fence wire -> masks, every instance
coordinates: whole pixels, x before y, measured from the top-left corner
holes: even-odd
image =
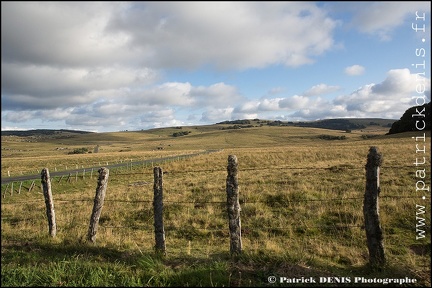
[[[350,224],[344,223],[336,223],[329,225],[309,225],[287,224],[282,227],[262,227],[258,229],[248,225],[246,220],[240,230],[245,234],[266,230],[270,233],[277,231],[283,231],[290,230],[294,227],[297,229],[309,229],[313,228],[324,229],[344,229],[359,228],[364,229],[363,225]],[[272,201],[268,200],[252,201],[240,198],[239,201],[241,206],[246,206],[258,204],[264,204],[270,206],[274,205],[302,203],[346,201],[363,201],[365,197],[348,197],[346,198],[306,199],[296,199],[280,201]],[[359,167],[353,166],[346,166],[342,164],[329,167],[291,167],[287,166],[275,167],[262,167],[242,168],[240,172],[268,171],[275,170],[309,170],[313,171],[320,170],[338,171],[343,170],[365,170],[364,166]],[[180,205],[217,205],[222,208],[222,205],[226,205],[227,201],[176,201],[164,200],[162,203]],[[227,169],[203,169],[199,170],[186,170],[178,171],[174,170],[166,171],[170,174],[187,174],[210,173],[225,173]],[[106,229],[148,229],[152,227],[152,224],[147,225],[107,225],[99,224],[99,227]],[[152,171],[132,172],[126,172],[124,168],[119,170],[111,174],[111,177],[124,177],[149,175],[153,175]],[[80,179],[97,179],[96,174],[93,177],[81,175],[76,174],[67,176],[59,176],[51,177],[51,181],[55,181],[60,182],[63,178],[70,182],[71,178]],[[153,203],[153,200],[135,200],[105,199],[104,202],[109,203],[131,203],[135,204],[148,203]],[[22,221],[35,221],[35,219],[29,218],[22,218],[6,215],[2,215],[1,222],[10,220],[14,223]],[[37,203],[44,204],[43,200],[36,199],[26,201],[6,202],[2,201],[1,205],[20,205],[30,203]],[[419,196],[380,195],[379,199],[419,199]],[[85,199],[55,199],[55,202],[67,203],[86,202],[94,202],[93,198]],[[228,232],[228,228],[217,228],[195,227],[193,229],[209,232]],[[381,166],[382,169],[402,169],[413,168],[409,166]],[[164,228],[166,232],[178,231],[180,227],[172,227],[168,226]],[[28,189],[37,187],[41,188],[41,186],[34,185],[34,180]],[[8,183],[4,191],[3,198],[5,198],[9,185]],[[276,208],[278,213],[284,211],[280,208]],[[154,184],[149,182],[139,184],[146,185]],[[26,188],[21,183],[20,188]],[[87,225],[79,225],[77,226],[88,227]],[[62,222],[58,223],[60,227]]]
[[[258,204],[287,203],[292,203],[315,202],[323,202],[346,201],[363,200],[365,197],[351,197],[349,198],[340,198],[318,199],[301,199],[297,200],[275,201],[248,201],[240,199],[240,204],[244,205],[251,204]],[[176,201],[164,200],[163,203],[178,204],[226,204],[226,201]],[[132,203],[153,203],[153,200],[117,200],[105,199],[104,202]],[[42,199],[36,199],[34,200],[21,201],[9,202],[2,202],[1,205],[17,205],[29,203],[44,203]],[[379,197],[380,199],[384,198],[391,199],[421,199],[421,196],[410,196],[388,195],[384,195]],[[55,199],[55,202],[93,202],[95,199],[89,198],[87,199]]]

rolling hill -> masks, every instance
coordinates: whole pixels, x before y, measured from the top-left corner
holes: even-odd
[[[187,128],[192,129],[199,129],[203,131],[237,129],[265,126],[281,126],[304,127],[317,128],[346,131],[351,130],[356,130],[381,127],[389,128],[398,120],[392,119],[370,118],[346,118],[342,119],[329,119],[313,121],[295,122],[275,120],[247,119],[227,121],[220,122],[210,125],[199,125],[180,127],[173,127],[157,128],[140,131],[145,132],[156,133],[158,131]],[[1,136],[17,136],[24,137],[33,136],[55,138],[64,138],[71,137],[75,135],[84,134],[97,133],[95,132],[61,129],[35,129],[33,130],[13,130],[1,131]],[[173,134],[179,131],[178,129]]]

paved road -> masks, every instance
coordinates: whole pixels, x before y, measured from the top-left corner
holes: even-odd
[[[116,168],[130,165],[132,163],[132,165],[140,165],[153,163],[157,163],[173,159],[183,158],[187,158],[195,156],[217,152],[222,150],[205,150],[207,151],[197,153],[180,155],[161,158],[157,158],[151,159],[132,162],[128,162],[114,164],[82,168],[78,169],[69,170],[53,172],[50,171],[50,177],[61,176],[67,176],[70,174],[76,174],[76,172],[83,172],[84,168],[87,171],[94,169],[96,172],[100,167],[105,167],[109,169],[112,168]],[[31,180],[41,180],[41,174],[36,174],[34,175],[28,175],[8,177],[1,178],[1,185],[13,182],[17,182]]]

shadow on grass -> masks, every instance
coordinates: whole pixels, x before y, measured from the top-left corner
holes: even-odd
[[[172,255],[164,256],[152,251],[145,253],[133,250],[123,250],[107,247],[99,247],[89,243],[32,243],[28,241],[7,243],[2,245],[2,274],[15,266],[26,267],[38,267],[68,260],[75,261],[79,270],[81,265],[87,268],[90,263],[104,265],[108,270],[113,269],[113,274],[118,278],[106,283],[116,286],[138,286],[205,287],[308,287],[312,286],[321,287],[383,287],[383,283],[364,282],[376,279],[417,279],[417,283],[405,284],[400,286],[430,286],[430,266],[428,271],[424,271],[424,275],[420,275],[402,263],[393,263],[387,264],[382,267],[373,267],[366,265],[354,267],[348,265],[343,267],[327,267],[323,265],[308,263],[302,259],[291,259],[285,255],[272,255],[261,251],[255,252],[244,251],[241,255],[232,257],[228,253],[216,253],[200,257],[188,255]],[[111,267],[116,267],[120,262],[122,266],[121,272]],[[135,277],[134,282],[127,282],[128,277]],[[81,279],[83,285],[93,286]],[[38,283],[52,286],[54,283]]]

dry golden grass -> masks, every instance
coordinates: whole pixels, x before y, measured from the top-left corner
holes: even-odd
[[[9,157],[2,158],[2,178],[5,169],[31,171],[45,167],[59,166],[67,160],[85,167],[99,162],[157,158],[163,155],[178,155],[218,148],[222,151],[161,164],[164,174],[164,219],[168,258],[189,257],[215,259],[229,252],[229,237],[226,210],[226,168],[228,155],[236,155],[239,162],[239,176],[243,245],[245,253],[254,259],[245,270],[256,266],[260,259],[281,259],[299,267],[311,267],[330,274],[347,275],[352,269],[365,266],[368,260],[362,208],[365,183],[365,163],[370,146],[377,146],[382,153],[384,161],[381,170],[380,218],[384,233],[384,244],[388,260],[392,268],[385,272],[386,276],[416,275],[425,284],[431,283],[424,275],[430,270],[430,265],[424,266],[426,259],[430,259],[430,249],[422,254],[413,252],[413,245],[430,245],[430,240],[415,240],[416,204],[427,205],[415,191],[415,144],[410,133],[396,136],[381,136],[371,139],[363,139],[358,133],[344,134],[349,139],[331,141],[316,139],[321,134],[340,135],[341,132],[318,129],[264,127],[230,131],[208,130],[175,139],[158,130],[156,135],[143,132],[124,132],[104,138],[84,135],[91,145],[112,141],[105,152],[77,155],[56,154],[51,156],[35,156],[32,150],[29,156]],[[6,195],[2,202],[2,246],[13,241],[22,242],[81,243],[86,237],[97,180],[95,175],[93,180],[80,178],[69,183],[52,179],[58,231],[55,239],[49,240],[43,197],[40,191],[15,193],[12,197],[2,189],[2,195]],[[154,245],[153,222],[153,168],[141,166],[128,170],[124,168],[110,171],[108,189],[97,235],[97,246],[141,253],[152,251]],[[279,275],[286,273],[285,266],[275,267],[266,262],[263,266]],[[161,151],[148,151],[142,147],[153,147],[155,142],[166,147]],[[58,144],[44,143],[46,152]],[[430,232],[430,215],[425,215],[427,226]],[[129,146],[130,152],[115,151]],[[72,147],[81,147],[77,138]],[[120,144],[114,138],[122,139]]]

